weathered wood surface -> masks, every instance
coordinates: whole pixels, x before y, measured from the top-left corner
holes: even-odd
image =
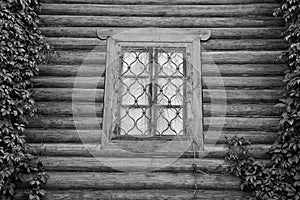
[[[247,116],[251,117],[274,116],[279,116],[283,110],[277,107],[273,104],[229,104],[225,105],[217,104],[213,106],[207,103],[203,105],[204,116],[215,116],[222,115],[226,114],[226,116]],[[82,102],[38,102],[36,104],[39,115],[46,116],[72,116],[74,112],[74,114],[78,116],[102,116],[103,112],[103,104],[100,103]],[[226,113],[223,113],[225,109]]]
[[[273,118],[275,117],[270,118],[264,117],[256,118],[240,117],[206,117],[204,120],[204,126],[207,128],[211,128],[212,130],[222,125],[223,118],[226,118],[223,126],[224,129],[235,130],[260,130],[264,131],[268,130],[270,131],[274,131],[278,129],[279,118]],[[27,119],[29,122],[28,128],[42,128],[46,129],[57,128],[66,129],[70,128],[85,129],[97,129],[101,130],[102,124],[102,118],[98,117],[37,117]],[[252,125],[255,124],[255,126]]]
[[[210,5],[229,4],[241,4],[262,3],[279,3],[275,0],[217,0],[219,1],[211,0],[200,0],[202,1],[196,0],[42,0],[42,2],[49,3],[84,3],[105,4],[162,4],[173,5],[171,4],[180,5],[188,5],[190,4],[195,5],[199,4],[202,5],[206,5],[206,4]]]
[[[203,88],[207,88],[211,89],[218,88],[241,88],[245,89],[250,88],[257,88],[274,89],[278,87],[282,88],[284,84],[283,85],[282,77],[222,77],[211,77],[203,76]],[[46,77],[40,76],[33,79],[34,87],[39,88],[80,88],[93,89],[95,88],[100,89],[104,89],[104,77],[68,77]],[[97,75],[96,73],[93,74]]]
[[[237,18],[229,17],[137,17],[115,16],[80,16],[58,15],[40,15],[41,21],[41,26],[58,26],[81,27],[95,27],[99,26],[126,27],[162,27],[166,28],[177,27],[184,27],[189,28],[193,27],[197,28],[220,27],[270,27],[274,26],[279,27],[285,26],[283,20],[272,17],[255,17],[250,18],[242,17]]]
[[[284,48],[284,44],[282,39],[237,39],[233,40],[225,39],[220,39],[216,40],[210,40],[202,43],[202,48],[207,51],[216,50],[245,50],[243,49],[252,50],[279,50]],[[57,37],[52,37],[47,39],[50,45],[51,45],[57,50],[91,50],[96,47],[104,52],[106,48],[106,41],[101,41],[96,38],[67,38],[63,37],[55,38]]]
[[[27,140],[32,143],[79,143],[86,142],[91,143],[97,141],[101,141],[102,134],[102,130],[86,130],[64,129],[26,129],[25,133]],[[222,144],[226,143],[226,138],[231,138],[235,136],[243,137],[248,140],[253,144],[270,144],[274,142],[278,132],[257,131],[240,131],[242,130],[234,131],[229,131],[223,130],[217,143]],[[215,141],[215,137],[211,136],[205,132],[205,144],[211,144]],[[209,133],[214,135],[219,134],[219,131],[211,131]]]
[[[282,39],[282,33],[284,28],[276,27],[269,27],[253,28],[249,27],[245,28],[239,28],[234,27],[230,28],[200,28],[202,29],[196,28],[171,28],[181,34],[186,35],[197,36],[203,31],[211,30],[211,39],[263,39]],[[117,34],[130,29],[125,27],[41,27],[42,33],[49,37],[58,37],[81,38],[96,38],[96,31],[104,38]]]
[[[216,65],[212,64],[202,64],[202,71],[204,76],[238,76],[242,77],[251,76],[251,77],[256,76],[281,76],[286,68],[286,65],[282,64],[220,64]],[[104,76],[104,72],[105,68],[104,64],[68,65],[57,65],[45,64],[39,66],[40,76],[47,76],[64,77],[68,76],[87,77],[92,77],[96,75],[94,74],[99,74]]]
[[[243,77],[250,76],[248,77],[263,76],[282,76],[283,73],[286,68],[287,67],[283,64],[220,64],[216,65],[210,64],[204,64],[202,65],[203,75],[206,76],[234,76]]]
[[[129,151],[120,149],[100,149],[100,142],[95,144],[91,144],[85,143],[86,144],[54,143],[49,143],[39,144],[31,143],[30,145],[34,151],[38,152],[45,156],[49,156],[53,157],[57,156],[66,157],[100,157],[98,158],[107,157],[143,157],[147,158],[156,157],[168,158],[169,157],[194,158],[194,152],[191,148],[184,152],[180,151],[172,150],[165,151],[160,149],[155,151],[156,152],[151,151],[142,153]],[[203,152],[196,153],[197,158],[199,156],[207,158],[215,158],[224,159],[224,158],[228,152],[228,148],[223,144],[213,145],[206,144]],[[253,157],[262,159],[269,158],[269,156],[267,153],[271,145],[265,144],[255,144],[248,146],[249,152]]]
[[[97,190],[91,190],[86,189],[82,190],[47,190],[45,200],[113,200],[111,199],[118,200],[171,200],[169,199],[176,200],[225,200],[232,199],[239,200],[248,199],[250,196],[250,194],[244,192],[233,190],[222,191],[212,190],[197,190],[196,196],[194,194],[194,190],[190,189],[191,190],[160,190]],[[25,194],[22,194],[22,191],[18,191],[17,200],[25,200],[27,199]]]
[[[241,102],[248,103],[261,102],[259,103],[268,102],[279,102],[279,98],[281,98],[283,94],[281,90],[268,90],[264,89],[258,90],[231,90],[227,89],[225,93],[226,95],[227,96],[223,96],[225,91],[221,90],[208,90],[204,89],[203,92],[204,96],[204,103],[209,102],[211,102],[210,96],[214,99],[214,103],[215,102],[221,99],[222,103],[225,98],[227,102],[228,103]]]
[[[61,190],[76,189],[99,189],[103,190],[108,189],[117,189],[121,190],[132,189],[138,190],[139,189],[192,189],[195,187],[194,182],[194,175],[191,173],[168,173],[164,172],[146,173],[141,172],[121,173],[116,172],[108,173],[86,172],[87,173],[75,172],[49,172],[50,177],[45,187],[47,189],[57,189]],[[198,189],[213,189],[218,190],[227,189],[238,190],[240,181],[238,178],[220,175],[203,175],[199,174],[197,177],[197,185]]]
[[[275,59],[283,52],[279,51],[219,51],[207,52],[203,51],[202,54],[202,60],[203,64],[278,64],[278,61]],[[56,54],[51,55],[49,59],[50,63],[62,65],[63,64],[73,65],[78,64],[84,64],[82,65],[91,64],[97,64],[101,65],[105,64],[105,52],[89,51],[57,51]]]
[[[80,76],[88,77],[95,76],[95,74],[101,74],[103,78],[105,74],[105,65],[103,64],[92,64],[72,65],[56,65],[48,64],[44,64],[39,66],[40,75],[43,76],[54,76],[58,77],[75,76],[81,77]]]
[[[212,5],[151,5],[112,5],[90,4],[43,4],[41,11],[41,15],[79,15],[83,16],[87,15],[104,16],[145,16],[184,17],[218,17],[223,16],[227,17],[234,16],[272,16],[274,9],[278,7],[278,4],[258,4],[236,5],[218,5],[220,6]]]
[[[282,96],[282,75],[286,65],[276,61],[276,57],[281,53],[282,46],[281,33],[284,28],[282,20],[271,17],[273,8],[278,7],[275,0],[112,0],[42,0],[47,3],[42,8],[41,21],[43,25],[42,31],[58,53],[51,56],[48,64],[40,66],[40,77],[35,78],[33,95],[37,100],[39,119],[31,119],[25,134],[34,149],[41,153],[46,169],[50,171],[50,179],[48,183],[46,200],[77,199],[192,199],[247,199],[249,194],[238,191],[240,182],[236,178],[215,174],[229,165],[223,160],[228,150],[224,144],[227,137],[241,136],[251,141],[250,154],[259,159],[269,158],[268,149],[276,138],[280,109],[273,107]],[[159,27],[172,28],[179,32],[193,37],[198,36],[204,31],[211,30],[211,40],[202,43],[203,50],[202,57],[205,88],[203,92],[204,97],[205,133],[205,151],[195,155],[206,158],[193,160],[194,152],[190,147],[181,155],[182,152],[160,150],[156,152],[130,154],[126,151],[114,149],[100,151],[102,128],[105,58],[105,42],[96,39],[96,29],[102,38],[136,27]],[[178,157],[181,154],[180,159],[153,173],[121,173],[99,161],[94,156],[117,165],[119,169],[127,171],[141,171],[147,167],[147,158],[158,165]],[[206,132],[212,117],[214,124],[209,128],[216,128],[223,118],[224,103],[228,103],[226,110],[225,124],[216,146],[211,145],[216,142],[213,136],[219,134],[217,130]],[[197,196],[193,194],[195,179],[189,168],[194,161],[200,169],[210,175],[197,174]],[[72,117],[74,113],[78,116],[76,126]],[[226,92],[221,88],[220,77],[222,78]],[[23,195],[18,195],[19,200],[24,199]],[[73,89],[75,78],[77,86]],[[214,109],[209,105],[213,102]]]
[[[198,159],[188,158],[184,159],[164,158],[145,158],[141,157],[133,158],[125,158],[105,157],[101,158],[87,157],[42,157],[40,160],[42,161],[47,171],[56,172],[65,172],[69,171],[78,172],[106,172],[129,171],[134,172],[134,170],[141,171],[149,171],[153,170],[155,172],[191,172],[191,165],[196,164],[198,169],[206,173],[212,173],[221,172],[230,166],[227,162],[222,159],[208,159],[204,158]],[[257,160],[263,163],[267,160]]]
[[[218,101],[230,103],[236,102],[253,103],[257,102],[261,103],[266,102],[270,103],[279,102],[279,98],[281,98],[283,94],[279,89],[277,90],[264,89],[258,90],[229,90],[231,89],[224,90],[220,90],[216,89],[212,90],[204,89],[203,92],[204,97],[203,102],[206,103],[211,102],[212,97],[215,105]],[[68,88],[35,88],[32,92],[33,97],[38,101],[66,101],[81,102],[79,101],[88,102],[95,102],[99,103],[103,102],[103,89],[82,89],[74,88],[76,89]]]
[[[128,171],[146,171],[154,170],[157,172],[191,172],[191,166],[193,163],[197,164],[197,168],[208,173],[213,173],[220,172],[230,165],[221,159],[195,159],[189,158],[185,159],[163,158],[145,158],[141,157],[133,158],[123,158],[105,157],[101,158],[87,157],[42,157],[40,160],[42,161],[47,171],[68,172],[66,171],[83,172],[105,172]]]

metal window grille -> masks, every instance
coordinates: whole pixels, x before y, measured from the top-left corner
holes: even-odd
[[[132,48],[128,47],[123,49],[119,59],[120,63],[120,67],[115,78],[117,84],[115,84],[118,95],[116,112],[115,132],[116,135],[147,136],[165,136],[173,135],[178,136],[185,135],[188,124],[187,117],[187,106],[189,99],[187,96],[190,83],[190,73],[186,64],[186,52],[185,48],[140,47],[134,47]]]

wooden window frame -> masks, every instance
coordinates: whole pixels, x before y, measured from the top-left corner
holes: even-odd
[[[187,55],[187,59],[200,74],[193,73],[192,81],[197,83],[197,88],[193,91],[192,95],[194,112],[197,112],[196,118],[193,118],[192,129],[193,142],[197,145],[200,150],[204,150],[203,112],[202,81],[201,48],[201,41],[205,41],[209,39],[210,35],[210,31],[205,31],[201,34],[195,37],[186,36],[179,34],[170,34],[166,29],[160,28],[149,28],[147,29],[139,29],[132,31],[121,33],[107,38],[106,72],[105,81],[104,105],[103,128],[103,132],[101,140],[101,147],[105,148],[112,140],[113,133],[112,126],[114,122],[114,110],[120,102],[116,102],[119,100],[113,94],[114,88],[118,88],[118,86],[114,86],[112,82],[116,72],[114,69],[118,69],[121,65],[121,61],[119,58],[122,51],[122,47],[147,46],[151,46],[176,47],[185,48]],[[145,139],[157,139],[162,137],[146,137]],[[172,138],[172,136],[164,136],[164,138]]]

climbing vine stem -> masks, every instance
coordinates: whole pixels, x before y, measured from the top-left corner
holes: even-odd
[[[253,199],[273,199],[271,200],[282,199],[296,200],[300,199],[300,156],[299,152],[300,148],[300,20],[300,0],[282,0],[280,8],[276,9],[274,13],[275,17],[282,17],[286,24],[284,34],[284,40],[286,44],[285,50],[278,60],[287,62],[287,69],[285,72],[284,81],[285,85],[284,89],[285,95],[277,106],[285,109],[281,116],[279,132],[276,140],[268,152],[270,156],[270,161],[264,162],[255,161],[248,147],[249,142],[241,138],[234,137],[228,140],[229,152],[226,159],[230,164],[229,172],[234,174],[242,179],[241,189],[253,192]]]
[[[38,28],[39,20],[38,16],[36,12],[39,8],[38,0],[1,0],[0,3],[0,96],[1,105],[0,110],[0,199],[6,200],[15,199],[17,184],[27,185],[27,199],[34,200],[39,200],[45,195],[45,191],[41,187],[46,181],[48,176],[44,172],[42,163],[38,161],[26,143],[24,133],[27,122],[25,117],[35,115],[34,101],[30,91],[31,85],[30,79],[38,73],[37,65],[43,62],[46,58],[49,51],[49,47]]]

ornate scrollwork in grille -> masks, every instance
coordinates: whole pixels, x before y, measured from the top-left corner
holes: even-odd
[[[132,48],[126,48],[122,49],[122,55],[120,59],[120,68],[118,73],[118,77],[115,77],[118,94],[118,107],[115,114],[116,118],[117,135],[148,136],[181,135],[185,134],[188,121],[187,118],[187,104],[190,98],[187,97],[190,83],[190,73],[186,64],[186,53],[184,48],[169,48],[147,47],[139,48],[136,47]]]

